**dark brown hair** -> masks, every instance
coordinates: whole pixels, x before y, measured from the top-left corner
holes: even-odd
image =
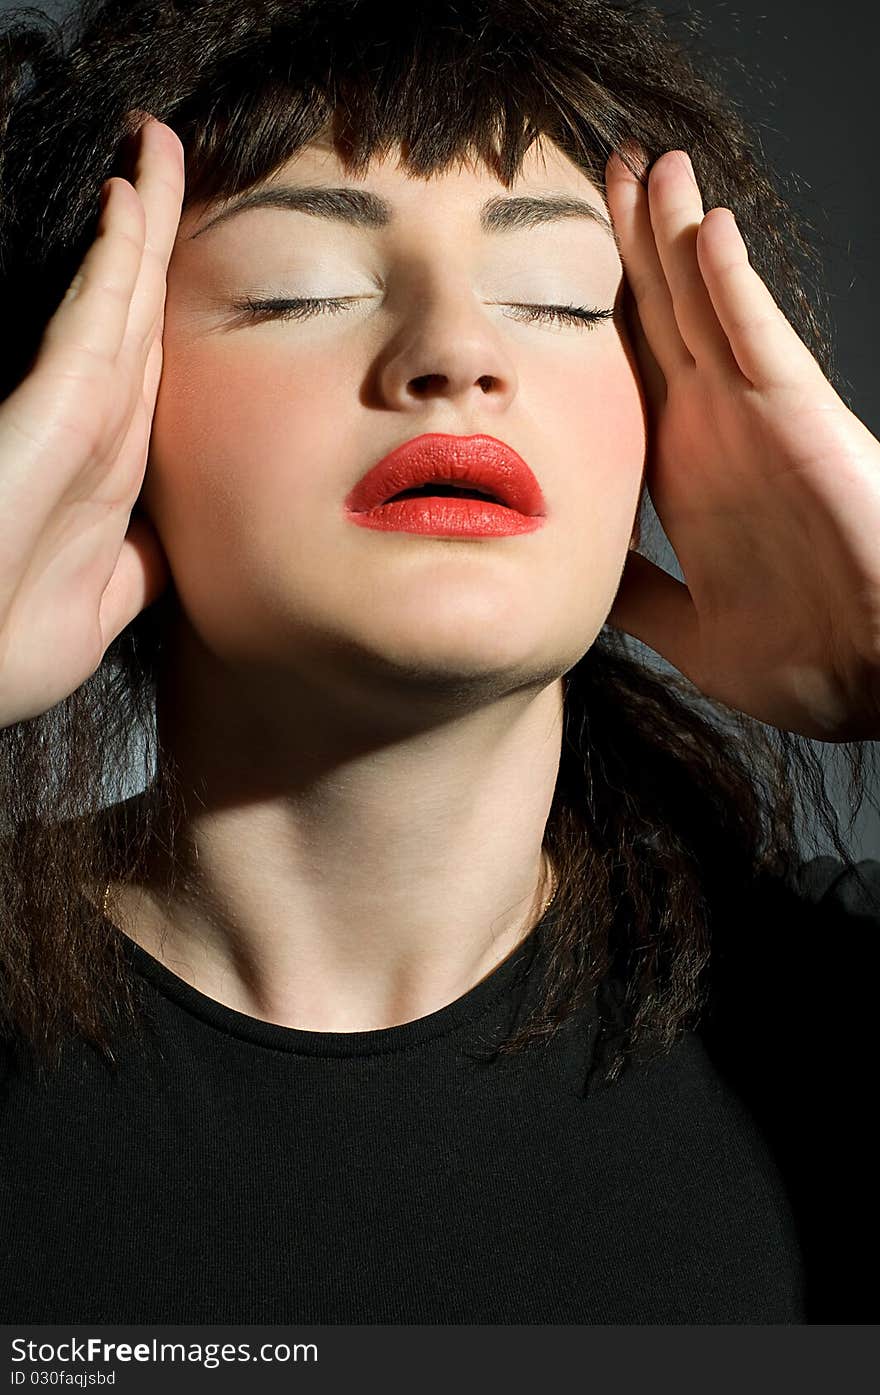
[[[427,176],[474,152],[509,186],[536,135],[549,136],[602,190],[606,156],[634,137],[653,160],[672,147],[690,151],[706,205],[733,209],[755,265],[829,377],[831,350],[820,258],[760,156],[758,146],[709,57],[696,55],[697,27],[640,5],[588,0],[426,0],[409,7],[362,0],[85,0],[60,25],[32,9],[3,15],[0,173],[0,275],[8,335],[0,342],[0,392],[5,396],[20,380],[96,229],[99,187],[111,174],[128,174],[126,138],[148,111],[174,128],[186,150],[186,204],[228,197],[265,178],[319,132],[331,128],[340,156],[354,175],[398,142],[408,170]],[[545,1039],[596,992],[602,1003],[603,1086],[614,1082],[629,1059],[667,1050],[704,1008],[713,932],[763,876],[791,879],[803,857],[797,819],[812,816],[851,866],[815,742],[763,726],[704,697],[680,674],[660,672],[637,642],[607,626],[564,679],[565,722],[560,770],[544,843],[561,877],[556,906],[542,927],[549,953],[538,1011],[499,1048],[505,1054]],[[82,893],[135,875],[161,813],[174,829],[181,793],[171,763],[155,748],[155,686],[169,614],[178,603],[173,586],[114,640],[93,677],[51,711],[0,732],[0,791],[7,837],[0,854],[0,1029],[10,1045],[51,1063],[67,1038],[81,1038],[112,1064],[114,1032],[138,1025],[138,1006],[119,934]],[[99,815],[140,758],[149,795],[122,844],[108,847]],[[856,812],[865,794],[866,742],[843,745]]]

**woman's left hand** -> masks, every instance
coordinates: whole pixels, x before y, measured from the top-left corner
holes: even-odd
[[[772,726],[830,742],[880,739],[880,443],[840,398],[752,265],[732,211],[719,206],[705,213],[685,152],[672,150],[655,161],[645,190],[615,155],[606,166],[607,200],[619,242],[629,297],[630,333],[641,376],[648,422],[647,483],[652,502],[681,567],[685,584],[631,550],[608,622],[656,650],[705,694]]]

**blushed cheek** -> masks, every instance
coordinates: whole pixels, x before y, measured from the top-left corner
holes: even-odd
[[[262,526],[286,506],[295,514],[298,502],[333,487],[334,457],[338,455],[345,400],[352,390],[337,380],[334,367],[323,359],[301,358],[294,364],[276,349],[246,353],[212,346],[209,352],[194,350],[167,356],[155,412],[149,464],[142,493],[143,502],[172,547],[175,537],[197,532],[203,541],[208,528],[218,544],[246,543],[248,533],[264,535]]]
[[[646,426],[643,402],[637,379],[629,365],[616,355],[611,362],[600,364],[591,379],[584,401],[588,419],[583,425],[601,446],[601,459],[605,462],[608,480],[632,481],[633,476],[640,478],[644,461],[646,442]]]
[[[603,526],[616,546],[625,530],[624,547],[628,541],[639,497],[646,450],[646,420],[639,380],[618,339],[610,350],[585,357],[582,366],[575,371],[549,373],[536,385],[545,411],[547,438],[555,443],[567,465],[558,473],[574,519]]]

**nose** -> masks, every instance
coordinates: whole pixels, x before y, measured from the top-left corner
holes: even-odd
[[[502,339],[470,287],[447,288],[413,305],[378,369],[378,387],[386,405],[399,410],[423,409],[427,401],[444,398],[454,410],[460,425],[471,418],[475,423],[488,414],[504,413],[517,391],[517,374]]]

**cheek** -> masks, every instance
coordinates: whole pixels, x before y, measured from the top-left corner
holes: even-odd
[[[599,364],[580,400],[581,428],[587,439],[598,448],[596,459],[604,482],[608,483],[641,471],[646,445],[646,427],[643,400],[638,381],[623,354]]]
[[[608,344],[593,346],[575,365],[556,364],[557,372],[542,374],[539,388],[541,417],[547,422],[546,441],[554,449],[561,466],[552,473],[556,485],[554,539],[549,562],[548,591],[555,597],[551,608],[545,599],[545,611],[557,617],[553,641],[560,650],[575,641],[574,662],[592,644],[613,604],[636,523],[643,479],[647,440],[644,402],[640,383],[622,341],[615,335]]]
[[[168,350],[155,411],[149,464],[141,497],[158,524],[171,534],[188,529],[203,535],[207,525],[229,543],[246,528],[257,530],[287,502],[294,514],[299,501],[334,490],[333,465],[338,452],[341,420],[357,397],[338,360],[301,356],[294,361],[266,341],[262,346],[200,346]]]
[[[573,527],[589,527],[591,536],[605,535],[612,549],[628,544],[642,483],[647,440],[644,402],[639,380],[621,340],[615,338],[611,344],[568,365],[559,363],[539,373],[534,380],[536,394],[535,415],[539,425],[543,418],[548,441],[552,441],[566,468],[559,470],[560,496],[556,505],[564,507]]]

